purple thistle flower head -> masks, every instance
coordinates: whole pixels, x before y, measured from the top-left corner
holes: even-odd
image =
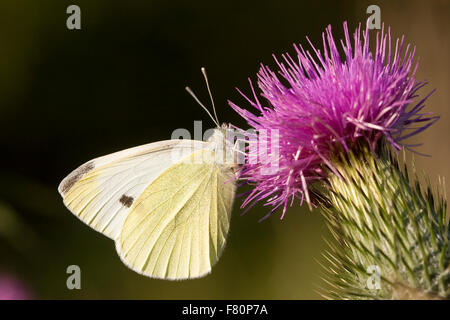
[[[267,134],[267,145],[278,143],[278,153],[269,153],[261,147],[253,147],[249,144],[246,162],[241,171],[241,178],[256,186],[244,201],[242,207],[263,200],[275,210],[283,205],[282,219],[288,205],[292,205],[294,198],[311,203],[308,190],[311,183],[324,178],[324,165],[335,172],[330,160],[335,146],[347,151],[358,141],[364,140],[374,149],[382,137],[396,149],[412,146],[403,144],[403,140],[424,130],[439,118],[421,112],[425,101],[431,93],[417,103],[413,104],[416,93],[426,83],[414,81],[418,64],[413,64],[415,49],[408,44],[405,50],[404,37],[396,40],[395,47],[391,45],[390,28],[386,34],[383,26],[381,33],[377,31],[375,54],[369,52],[369,30],[367,26],[361,37],[361,25],[354,32],[352,45],[346,22],[344,24],[345,40],[341,40],[343,59],[333,38],[330,25],[323,34],[323,51],[317,50],[307,37],[312,52],[295,45],[296,57],[284,53],[281,61],[274,57],[279,69],[277,73],[263,64],[257,76],[258,87],[266,105],[261,104],[250,80],[253,101],[238,90],[256,110],[256,115],[229,101],[230,106],[237,112],[258,132],[262,130],[278,132],[278,142],[272,141],[271,134]],[[261,170],[272,165],[276,161],[279,169],[269,175]]]

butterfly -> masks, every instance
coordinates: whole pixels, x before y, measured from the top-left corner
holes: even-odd
[[[206,141],[179,139],[156,142],[128,149],[91,160],[80,166],[63,179],[58,188],[66,207],[82,221],[97,231],[114,240],[117,252],[124,264],[136,272],[153,278],[168,279],[186,279],[202,277],[209,273],[219,258],[225,246],[229,229],[232,209],[236,188],[236,177],[237,167],[235,145],[225,136],[230,129],[227,125],[219,126],[211,92],[205,70],[202,68],[215,115],[215,119],[188,87],[186,89],[207,112],[217,126],[210,138]]]

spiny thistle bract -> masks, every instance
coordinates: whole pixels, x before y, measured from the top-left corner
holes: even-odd
[[[417,177],[409,177],[406,166],[402,169],[397,158],[383,143],[377,150],[378,156],[374,156],[373,152],[363,145],[347,153],[341,153],[333,161],[342,178],[331,173],[328,180],[329,196],[327,202],[322,206],[331,231],[339,245],[330,244],[330,250],[325,256],[331,266],[326,268],[327,278],[331,291],[321,291],[325,297],[344,299],[450,299],[450,267],[449,226],[446,220],[446,202],[442,195],[433,191],[429,183],[425,191],[419,184]]]

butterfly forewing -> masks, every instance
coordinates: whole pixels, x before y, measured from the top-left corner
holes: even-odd
[[[132,204],[153,180],[159,176],[172,165],[193,152],[204,148],[205,143],[200,141],[186,140],[169,140],[149,144],[125,150],[92,160],[81,166],[66,177],[61,183],[58,189],[64,200],[65,205],[79,218],[93,228],[111,238],[116,239],[120,234],[123,222]]]

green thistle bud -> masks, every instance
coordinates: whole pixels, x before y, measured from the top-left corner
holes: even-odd
[[[337,242],[330,245],[330,249],[325,256],[332,267],[328,268],[326,280],[333,288],[323,296],[328,298],[351,299],[450,299],[450,249],[448,245],[450,236],[449,225],[446,219],[446,201],[443,196],[433,191],[429,182],[426,191],[421,187],[416,176],[410,180],[406,166],[402,169],[398,160],[384,143],[374,154],[364,143],[348,153],[340,151],[332,162],[342,177],[330,172],[327,182],[329,197],[322,202],[322,208],[330,230]]]

